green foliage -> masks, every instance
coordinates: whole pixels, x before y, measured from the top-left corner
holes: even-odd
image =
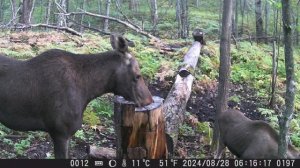
[[[0,122],[0,129],[1,133],[0,134],[0,139],[2,135],[3,136],[4,136],[12,132],[13,131],[2,124]]]
[[[137,57],[138,60],[140,65],[142,75],[146,78],[153,79],[156,73],[157,73],[160,66],[160,60],[158,56],[159,55],[158,53],[150,52],[146,50],[139,53],[139,55]]]
[[[2,53],[7,56],[10,57],[16,58],[19,59],[26,59],[31,58],[36,55],[34,54],[36,53],[34,53],[30,51],[15,51],[9,48],[1,48],[1,53]]]
[[[80,130],[79,130],[75,133],[75,137],[83,141],[87,140],[86,139],[84,132],[81,128]]]
[[[91,106],[87,106],[87,107],[83,115],[83,123],[87,124],[91,126],[92,126],[100,124],[100,122],[99,118],[93,110],[93,108]]]
[[[212,79],[213,79],[217,78],[218,74],[218,68],[219,64],[217,60],[216,61],[216,57],[212,58],[213,57],[201,57],[200,64],[200,69],[201,73],[206,75]]]
[[[212,130],[210,126],[210,123],[208,122],[198,122],[196,127],[196,131],[202,134],[203,142],[204,140],[205,144],[210,144],[212,139]]]
[[[228,100],[236,103],[240,103],[241,100],[239,96],[235,95],[234,95],[230,97],[229,96]]]
[[[113,107],[111,101],[110,102],[107,98],[103,97],[99,97],[101,98],[97,98],[90,102],[88,106],[90,106],[97,115],[100,116],[111,118],[113,114]]]
[[[299,132],[297,133],[293,133],[290,137],[293,145],[297,147],[300,147],[300,133]]]
[[[291,120],[290,125],[290,132],[292,133],[290,137],[293,144],[294,145],[297,147],[300,147],[300,119],[298,115],[295,115],[294,119]]]
[[[184,136],[190,135],[194,135],[195,134],[194,129],[190,126],[184,123],[185,124],[180,125],[179,130],[179,135],[186,135]]]
[[[14,142],[12,140],[5,138],[4,137],[2,141],[7,144],[11,146],[15,145],[14,144]]]
[[[210,134],[211,131],[210,124],[209,122],[198,122],[196,128],[197,131],[203,134]]]
[[[263,115],[269,120],[269,123],[274,129],[278,131],[279,129],[278,120],[278,116],[279,115],[275,114],[275,111],[270,109],[262,108],[258,108],[258,111]]]
[[[14,148],[17,154],[20,155],[24,155],[25,150],[30,146],[31,142],[31,141],[34,137],[31,135],[29,135],[28,138],[27,138],[16,143],[14,143]]]
[[[282,3],[280,1],[272,0],[267,0],[268,4],[269,3],[274,7],[278,9],[281,9],[282,7]]]

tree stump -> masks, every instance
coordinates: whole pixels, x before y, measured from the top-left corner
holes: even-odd
[[[153,97],[154,103],[144,107],[139,108],[135,107],[135,103],[125,100],[123,97],[117,96],[114,102],[114,111],[115,129],[117,137],[117,159],[141,159],[145,158],[150,159],[156,159],[167,158],[167,148],[165,132],[165,125],[164,116],[162,111],[162,107],[163,99],[155,96]]]

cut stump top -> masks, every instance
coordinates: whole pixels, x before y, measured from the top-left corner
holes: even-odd
[[[160,107],[162,104],[164,99],[160,97],[156,96],[151,97],[153,98],[153,103],[150,104],[146,106],[140,107],[135,107],[135,111],[138,112],[152,111],[153,110]],[[120,96],[116,96],[114,102],[116,103],[128,105],[135,105],[135,103],[131,101],[126,100],[124,97]]]

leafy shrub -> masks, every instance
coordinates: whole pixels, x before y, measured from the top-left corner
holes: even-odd
[[[20,155],[24,155],[25,150],[30,146],[31,142],[31,141],[34,137],[31,135],[29,135],[28,138],[25,139],[20,141],[20,142],[14,144],[14,148],[17,154]]]
[[[100,122],[100,121],[98,117],[91,106],[87,106],[87,107],[83,115],[83,123],[87,124],[91,126],[93,126],[101,123]]]
[[[83,129],[79,130],[75,133],[75,137],[81,140],[85,141],[86,139],[85,135],[83,130],[81,130]]]
[[[102,116],[111,118],[113,114],[113,107],[111,102],[105,97],[100,97],[102,98],[97,98],[90,102],[89,105],[92,109],[97,115],[98,116]]]

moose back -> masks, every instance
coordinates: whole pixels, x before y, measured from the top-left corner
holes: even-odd
[[[68,158],[68,145],[70,137],[81,127],[83,112],[89,102],[95,98],[109,92],[125,97],[126,99],[134,101],[139,106],[143,106],[152,103],[152,97],[141,75],[138,63],[134,57],[129,53],[127,42],[123,37],[116,35],[111,35],[111,43],[114,50],[98,54],[76,54],[56,49],[47,51],[27,61],[19,61],[4,56],[0,56],[0,122],[12,129],[22,131],[29,131],[39,130],[48,132],[53,140],[55,158]]]

